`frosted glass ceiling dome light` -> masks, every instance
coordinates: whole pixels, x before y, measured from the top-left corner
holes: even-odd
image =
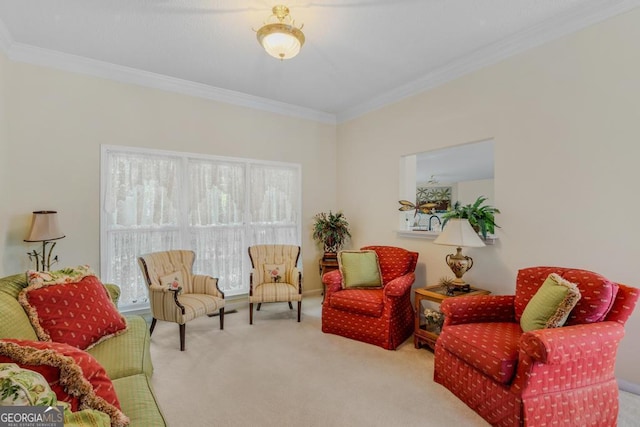
[[[268,18],[264,25],[257,31],[257,38],[260,43],[268,54],[281,60],[293,58],[298,54],[305,41],[305,37],[301,30],[303,25],[296,27],[294,21],[289,14],[289,8],[283,5],[277,5],[272,8],[273,14]]]

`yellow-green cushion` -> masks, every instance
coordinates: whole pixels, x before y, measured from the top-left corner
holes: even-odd
[[[570,282],[564,279],[555,273],[551,273],[528,303],[521,317],[520,323],[521,327],[524,332],[539,329],[559,327],[565,323],[571,311],[575,306],[580,298],[580,293],[576,284]]]
[[[149,347],[150,343],[149,330],[148,326],[143,317],[136,315],[126,316],[128,326],[127,331],[120,335],[113,337],[101,342],[88,350],[88,353],[92,355],[104,368],[108,375],[112,380],[127,376],[139,374],[144,374],[151,377],[153,369]]]
[[[382,277],[378,261],[377,255],[375,251],[342,251],[338,253],[338,259],[339,269],[342,275],[342,287],[346,289],[349,288],[378,288],[382,287]]]
[[[110,417],[105,413],[97,410],[89,409],[73,412],[67,407],[64,412],[64,427],[111,427]]]
[[[122,411],[130,418],[130,427],[166,426],[166,422],[160,408],[157,403],[150,380],[147,376],[143,374],[133,375],[113,380],[113,384],[120,400]],[[215,422],[210,421],[207,425],[215,425]]]
[[[0,291],[0,339],[7,338],[12,338],[28,340],[37,340],[37,336],[26,313],[15,297]]]

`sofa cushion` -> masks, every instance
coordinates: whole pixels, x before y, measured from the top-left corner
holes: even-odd
[[[564,279],[555,273],[552,272],[528,303],[521,317],[520,324],[523,331],[526,332],[537,329],[560,327],[565,323],[571,311],[575,306],[580,298],[580,292],[575,284]]]
[[[445,326],[438,340],[438,344],[465,362],[471,365],[496,381],[503,384],[510,383],[516,371],[518,358],[518,344],[522,331],[518,323],[476,323]]]
[[[43,281],[39,272],[29,272],[29,278],[36,277],[19,295],[18,300],[27,313],[39,339],[43,341],[52,341],[65,343],[82,349],[86,349],[107,338],[123,332],[126,328],[126,320],[118,311],[109,294],[98,278],[92,275],[85,275],[76,282],[71,282],[67,280],[77,280],[72,276],[67,279],[58,279],[51,281]]]
[[[614,304],[618,290],[617,284],[596,273],[584,270],[570,269],[561,276],[565,279],[577,284],[581,293],[581,298],[576,305],[570,314],[566,324],[571,325],[598,322],[604,320]]]
[[[56,394],[58,400],[69,403],[72,411],[86,408],[99,410],[109,415],[113,426],[125,426],[129,424],[129,420],[120,410],[120,404],[114,388],[111,381],[102,367],[91,355],[86,352],[69,345],[61,343],[15,340],[2,340],[0,344],[0,363],[15,363],[24,368],[38,372],[46,378],[52,389]]]
[[[339,268],[343,279],[342,284],[343,289],[362,288],[367,288],[369,289],[382,287],[382,278],[377,255],[375,251],[340,251],[337,256]]]
[[[4,277],[0,279],[0,292],[10,296],[17,300],[19,294],[28,284],[26,277],[24,273],[20,274],[16,274],[11,276]]]
[[[149,347],[150,341],[148,325],[142,317],[137,315],[127,316],[127,321],[128,327],[126,332],[117,336],[103,341],[87,350],[104,368],[109,377],[113,380],[127,376],[139,374],[144,374],[151,377],[153,370]]]
[[[108,415],[100,411],[89,409],[73,412],[66,408],[64,412],[64,427],[111,427],[110,419]]]
[[[37,336],[30,322],[28,317],[23,308],[18,302],[16,298],[5,293],[0,292],[0,339],[5,338],[16,338],[30,340],[38,340]]]
[[[143,427],[150,426],[166,426],[166,422],[156,400],[150,380],[146,375],[140,374],[125,377],[113,380],[113,384],[120,399],[122,407],[122,411],[130,418],[132,427],[137,426]],[[215,425],[215,416],[212,414],[213,419],[208,421],[210,425]]]
[[[383,289],[345,289],[332,294],[328,302],[332,308],[353,313],[361,314],[373,317],[381,317],[383,310]]]

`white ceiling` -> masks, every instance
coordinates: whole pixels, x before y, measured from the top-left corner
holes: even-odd
[[[263,24],[277,0],[3,0],[0,4],[0,45],[11,60],[28,62],[125,81],[328,122],[343,121],[429,88],[532,47],[639,6],[640,0],[326,0],[285,2],[297,23],[303,23],[306,42],[297,58],[281,62],[267,55],[257,43],[254,31]]]

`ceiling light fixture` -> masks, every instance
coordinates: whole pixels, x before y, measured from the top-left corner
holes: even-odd
[[[264,25],[257,32],[257,38],[259,42],[268,54],[281,60],[293,58],[298,54],[305,41],[305,37],[301,30],[303,25],[296,27],[294,21],[289,14],[289,8],[283,5],[277,5],[272,8],[273,14],[265,21]]]

